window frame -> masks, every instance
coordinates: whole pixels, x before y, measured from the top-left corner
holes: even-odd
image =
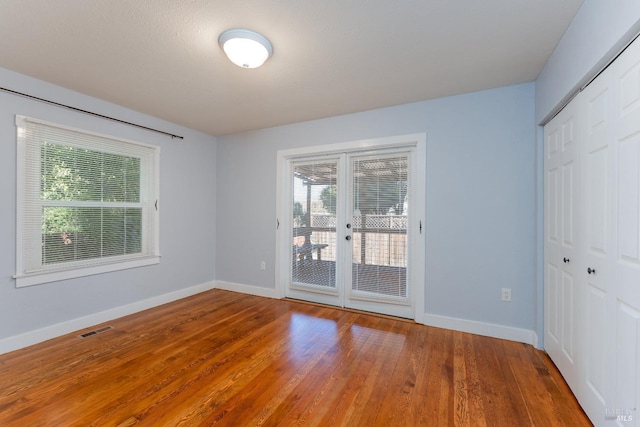
[[[75,278],[156,264],[160,263],[159,240],[159,163],[160,147],[55,123],[16,114],[17,175],[16,208],[16,273],[13,277],[16,281],[16,288]],[[73,266],[68,263],[54,264],[43,264],[41,254],[38,268],[27,272],[26,250],[30,247],[41,247],[42,233],[29,235],[27,225],[27,200],[38,200],[38,204],[43,203],[40,199],[40,182],[42,175],[35,172],[29,177],[29,169],[40,170],[40,165],[29,165],[28,146],[30,142],[26,135],[25,127],[41,125],[54,128],[61,133],[68,132],[67,136],[71,139],[79,134],[83,136],[82,144],[58,140],[54,143],[119,155],[131,155],[131,150],[139,151],[141,160],[140,180],[141,184],[140,197],[143,211],[142,218],[143,235],[152,234],[143,244],[142,253],[93,258],[77,262]],[[117,147],[110,150],[98,143],[106,138]],[[146,162],[142,157],[142,152],[146,152]],[[36,256],[36,249],[32,249],[32,256]],[[142,185],[145,179],[152,182]],[[42,213],[39,221],[42,225]]]

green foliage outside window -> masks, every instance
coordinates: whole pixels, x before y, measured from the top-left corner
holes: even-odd
[[[321,191],[320,196],[324,209],[328,212],[335,215],[336,213],[336,185],[329,185],[324,187]]]
[[[40,197],[42,204],[43,264],[141,252],[141,238],[142,208],[135,206],[121,206],[127,203],[136,204],[140,202],[140,159],[68,146],[42,142],[41,147],[41,174]]]

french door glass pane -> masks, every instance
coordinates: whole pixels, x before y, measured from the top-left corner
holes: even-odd
[[[407,276],[408,258],[407,229],[407,215],[409,207],[408,154],[392,154],[352,158],[351,166],[351,197],[353,212],[351,223],[353,227],[352,296],[373,297],[377,299],[406,299],[409,295]]]
[[[291,206],[292,212],[292,267],[291,274],[293,283],[299,286],[323,289],[332,291],[336,289],[336,211],[337,189],[337,160],[324,160],[308,162],[293,162],[293,197]]]

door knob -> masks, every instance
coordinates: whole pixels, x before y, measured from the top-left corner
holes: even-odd
[[[566,263],[570,262],[570,259],[569,259],[565,257],[564,259],[563,257],[563,262]]]
[[[346,226],[347,229],[350,229],[351,228],[351,224],[349,223],[347,223]]]
[[[348,241],[351,240],[351,236],[349,235],[348,235],[344,238]]]
[[[588,274],[595,274],[596,272],[596,270],[589,267],[587,270]]]

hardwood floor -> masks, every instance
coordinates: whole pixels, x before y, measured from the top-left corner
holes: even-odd
[[[296,425],[341,426],[438,426],[461,425],[488,426],[578,426],[590,424],[553,364],[543,353],[528,345],[418,325],[411,322],[285,300],[275,300],[214,290],[107,323],[114,328],[84,339],[73,334],[0,356],[0,426],[210,426]]]

